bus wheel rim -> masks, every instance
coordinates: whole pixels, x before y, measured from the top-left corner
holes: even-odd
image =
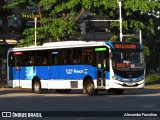
[[[38,91],[40,87],[38,83],[36,83],[34,87],[36,91]]]
[[[93,84],[89,84],[87,87],[87,91],[91,91],[93,88]]]

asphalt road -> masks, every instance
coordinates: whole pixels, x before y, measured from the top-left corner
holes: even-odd
[[[108,120],[112,119],[127,120],[137,120],[135,119],[144,120],[151,120],[156,119],[158,120],[158,117],[123,117],[118,116],[118,114],[132,113],[136,113],[141,114],[147,112],[160,115],[160,90],[146,89],[130,90],[126,90],[123,95],[118,95],[108,94],[105,92],[101,92],[97,95],[93,96],[89,96],[84,94],[82,94],[82,91],[74,90],[69,94],[63,94],[57,93],[54,91],[49,91],[48,93],[44,94],[36,94],[31,92],[31,90],[23,89],[21,89],[1,88],[0,91],[0,110],[1,112],[5,111],[9,111],[16,112],[16,111],[24,113],[26,111],[38,112],[42,112],[47,111],[46,114],[52,116],[44,119],[54,119],[50,117],[53,117],[57,120],[65,119],[74,120],[74,119],[79,120],[86,120],[90,119],[97,120]],[[69,111],[69,117],[62,117],[62,116],[67,114],[66,110],[67,111]],[[58,117],[54,115],[58,114],[60,114]],[[60,111],[57,114],[56,111]],[[87,117],[88,114],[91,117]],[[98,116],[102,115],[102,117]],[[105,115],[108,114],[108,116]],[[13,118],[16,119],[18,118]]]

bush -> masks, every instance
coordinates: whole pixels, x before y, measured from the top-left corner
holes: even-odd
[[[151,74],[147,75],[146,79],[146,83],[147,85],[150,84],[148,85],[153,84],[160,84],[160,74],[156,73],[155,74]]]

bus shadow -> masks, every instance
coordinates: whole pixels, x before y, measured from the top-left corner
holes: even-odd
[[[136,95],[151,94],[160,94],[160,89],[128,89],[123,91],[125,92],[121,95]],[[70,90],[72,91],[68,93],[64,93],[56,92],[56,90],[47,90],[49,91],[44,94],[83,94],[83,90]],[[94,96],[96,95],[97,96],[112,95],[116,95],[118,94],[110,93],[106,92],[108,91],[98,91]]]
[[[160,94],[160,89],[128,89],[123,91],[125,92],[121,95],[145,95],[149,94],[152,95],[156,94]],[[31,89],[24,89],[18,88],[20,89],[8,88],[4,88],[2,89],[1,87],[0,91],[0,95],[11,94],[23,94],[27,93],[34,94],[36,93],[33,93]],[[82,95],[86,95],[88,94],[83,94],[83,90],[71,90],[71,92],[65,93],[66,92],[60,93],[62,92],[58,92],[55,90],[47,90],[42,94],[64,94],[68,95],[66,94],[71,95],[71,94],[75,95],[74,94]],[[99,92],[94,95],[94,96],[98,96],[113,95],[117,95],[113,93],[109,93],[106,91],[97,91]]]
[[[30,92],[32,91],[28,90],[19,88],[14,89],[16,88],[1,88],[0,91],[0,95],[11,94],[19,94],[17,93],[22,94]]]
[[[160,94],[160,89],[134,89],[130,90],[126,90],[124,91],[124,95],[136,95],[149,94]]]
[[[160,94],[160,89],[128,89],[124,90],[123,94],[119,94],[109,93],[106,91],[101,91],[96,95],[113,95],[111,96],[116,95],[114,96],[121,95],[155,95]]]

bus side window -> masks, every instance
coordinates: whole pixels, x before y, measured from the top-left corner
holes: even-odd
[[[61,52],[61,61],[62,59],[61,63],[64,64],[69,64],[73,63],[72,58],[72,50],[70,49],[62,49]]]
[[[24,58],[25,60],[24,61],[26,65],[35,65],[36,63],[35,51],[29,51],[25,52],[25,57]]]
[[[83,63],[85,63],[89,64],[87,63],[92,64],[93,59],[92,58],[92,49],[90,48],[85,48],[83,51]]]
[[[47,64],[47,58],[44,58],[42,64],[45,65]]]
[[[53,62],[56,66],[58,63],[58,57],[56,57],[53,59]]]
[[[22,55],[18,55],[16,56],[15,57],[15,64],[16,70],[20,70],[22,66]]]
[[[13,52],[10,52],[9,57],[9,66],[11,67],[15,66],[14,61],[14,59]]]
[[[43,54],[42,59],[42,65],[48,65],[49,61],[48,63],[48,51],[46,50],[44,51],[42,51],[42,56]]]
[[[82,56],[81,58],[82,54],[82,49],[78,48],[74,48],[73,51],[73,64],[77,64],[81,63],[81,60]]]
[[[64,58],[63,64],[67,64],[68,63],[66,58],[65,60]]]
[[[30,65],[34,65],[35,61],[35,60],[34,56],[31,56],[30,60],[29,64],[30,62]]]
[[[37,51],[37,59],[36,57],[37,64],[41,66],[42,65],[47,65],[49,63],[48,60],[48,51],[46,50],[42,51]]]
[[[57,65],[59,62],[59,58],[58,60],[59,56],[59,52],[57,51],[53,51],[52,53],[51,64],[53,65]]]
[[[72,58],[72,50],[70,49],[66,49],[66,55],[67,59],[66,60],[66,64],[69,63],[69,64],[73,63]]]

